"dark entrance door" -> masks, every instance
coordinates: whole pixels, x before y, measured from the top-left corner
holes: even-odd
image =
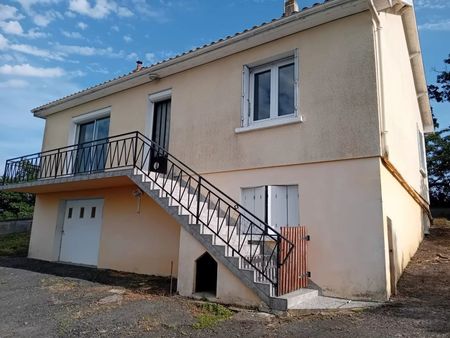
[[[150,165],[150,170],[155,172],[166,173],[167,169],[167,152],[169,144],[170,124],[171,98],[167,100],[156,102],[154,108],[152,134],[152,140],[156,145],[151,152]]]
[[[217,283],[217,262],[212,258],[210,254],[206,252],[196,260],[196,277],[195,292],[205,292],[211,294],[216,295]]]

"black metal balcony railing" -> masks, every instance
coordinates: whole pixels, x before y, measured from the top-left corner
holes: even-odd
[[[136,173],[143,175],[167,197],[174,199],[189,214],[191,223],[196,223],[205,228],[225,244],[228,255],[242,257],[245,268],[250,266],[258,272],[259,280],[271,283],[276,293],[279,268],[291,253],[294,245],[276,230],[260,219],[196,172],[139,132],[133,132],[84,143],[7,160],[3,178],[3,185],[23,183],[39,180],[97,173],[124,168],[137,169]],[[282,256],[280,248],[282,244],[288,248]]]

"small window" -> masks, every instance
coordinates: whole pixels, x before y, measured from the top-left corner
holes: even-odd
[[[293,117],[297,117],[298,74],[297,57],[291,54],[291,56],[284,57],[278,60],[255,66],[244,66],[243,93],[243,106],[241,127],[245,127],[262,123],[266,123],[276,119]]]
[[[424,134],[417,127],[417,139],[418,143],[419,159],[420,171],[423,176],[426,176],[426,170],[427,172],[426,165],[426,158],[425,143]]]
[[[80,210],[80,219],[83,218],[84,218],[84,207],[81,207]]]
[[[69,208],[68,211],[68,219],[71,219],[72,218],[73,208]]]
[[[96,214],[96,207],[92,207],[91,210],[91,218],[95,218]]]

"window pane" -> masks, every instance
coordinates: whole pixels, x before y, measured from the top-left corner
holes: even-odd
[[[253,120],[256,121],[269,118],[270,116],[270,96],[271,74],[271,70],[260,73],[254,75],[254,113]]]
[[[110,118],[108,117],[98,120],[97,119],[96,128],[96,132],[95,139],[100,139],[107,138],[109,133],[109,130]]]
[[[95,218],[96,214],[96,207],[92,207],[91,210],[91,218]]]
[[[289,64],[279,68],[279,81],[278,104],[278,116],[288,115],[294,113],[294,94],[295,90],[294,81],[294,64]]]
[[[68,213],[68,219],[71,219],[72,217],[73,208],[69,208]]]
[[[80,217],[78,218],[84,218],[84,207],[81,207],[80,210]]]

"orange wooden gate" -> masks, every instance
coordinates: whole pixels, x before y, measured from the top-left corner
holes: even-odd
[[[291,242],[294,244],[293,250],[279,270],[278,283],[278,296],[279,296],[307,287],[308,282],[307,259],[307,241],[306,228],[302,225],[297,227],[281,227],[281,234]],[[288,253],[289,247],[288,243],[285,241],[281,241],[280,257],[284,257]]]

